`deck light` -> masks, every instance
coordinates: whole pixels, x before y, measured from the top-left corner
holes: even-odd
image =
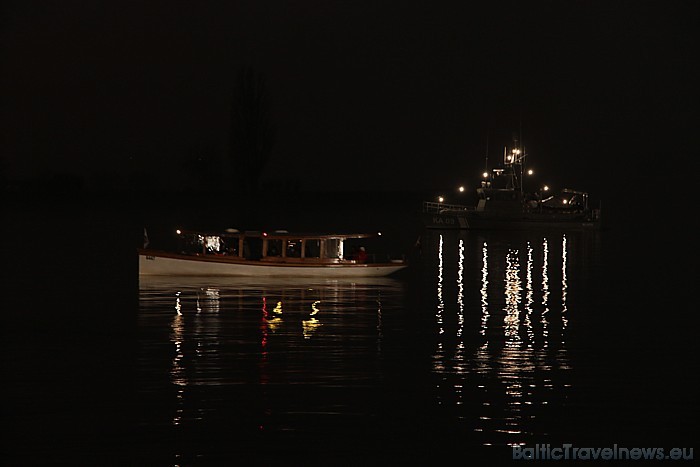
[[[444,198],[441,196],[439,196],[438,199],[439,202],[442,203],[444,202]]]
[[[176,232],[179,236],[181,234],[181,230],[179,229],[177,229]]]
[[[534,171],[531,169],[529,169],[527,173],[529,174],[527,175],[533,175]]]
[[[459,192],[463,193],[465,190],[464,186],[461,186],[458,188]]]

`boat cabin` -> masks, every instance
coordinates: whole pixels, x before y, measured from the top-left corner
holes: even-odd
[[[194,255],[217,255],[246,260],[255,260],[280,263],[295,262],[337,263],[355,261],[355,249],[359,249],[358,245],[352,245],[352,240],[372,238],[373,234],[300,234],[279,230],[271,232],[251,231],[240,232],[234,229],[228,229],[223,232],[178,231],[179,240],[178,250],[181,254]]]
[[[588,193],[570,189],[564,189],[557,193],[545,199],[542,199],[540,203],[542,207],[553,210],[568,211],[583,211],[589,209],[589,197]]]

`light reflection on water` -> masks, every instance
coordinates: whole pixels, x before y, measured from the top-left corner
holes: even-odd
[[[403,312],[404,283],[390,278],[376,278],[344,280],[219,278],[151,278],[141,279],[139,326],[141,337],[140,363],[143,392],[172,394],[171,402],[166,404],[170,426],[190,429],[193,425],[226,424],[221,418],[222,405],[243,405],[247,415],[235,420],[237,430],[305,431],[329,416],[351,417],[370,416],[369,409],[342,396],[338,398],[319,394],[376,387],[382,380],[381,372],[385,321],[395,330],[397,315]],[[230,401],[227,386],[244,393],[242,400]],[[154,372],[162,372],[167,361],[167,378],[154,378]],[[153,419],[144,419],[143,424],[153,425]],[[165,423],[163,412],[160,423]]]
[[[158,414],[147,413],[142,424],[168,426],[178,430],[231,428],[229,423],[249,434],[278,433],[314,436],[352,427],[372,433],[371,425],[390,425],[391,429],[412,431],[389,419],[420,412],[423,419],[411,423],[455,423],[469,445],[502,446],[546,441],[553,428],[549,422],[564,405],[573,384],[566,334],[577,309],[569,304],[571,277],[570,250],[579,244],[567,234],[504,237],[467,233],[434,233],[424,238],[420,278],[407,279],[377,278],[345,280],[258,278],[146,278],[141,280],[139,312],[141,391],[162,397]],[[409,292],[422,298],[412,304]]]
[[[474,431],[478,443],[485,445],[523,444],[532,440],[541,441],[550,434],[547,427],[536,420],[543,409],[551,413],[564,401],[571,386],[569,373],[572,369],[567,353],[564,334],[568,324],[567,291],[567,234],[545,236],[537,240],[517,237],[493,240],[469,238],[465,248],[465,235],[441,234],[434,239],[436,246],[436,281],[438,288],[435,328],[436,332],[433,371],[436,376],[435,397],[441,407]],[[479,292],[472,303],[465,303],[464,290],[471,288]],[[447,291],[449,272],[455,271],[452,297]],[[562,300],[556,305],[552,300],[555,287]],[[556,240],[562,247],[554,253],[549,245]],[[552,268],[559,268],[560,273],[555,279]],[[464,326],[478,328],[478,332],[471,332]],[[465,405],[465,395],[470,395],[469,403]],[[474,315],[478,320],[470,319],[464,315]],[[469,266],[465,273],[465,259]]]

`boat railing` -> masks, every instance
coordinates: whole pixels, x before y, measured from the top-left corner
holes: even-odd
[[[462,205],[441,203],[439,202],[423,201],[423,212],[431,214],[438,214],[448,212],[455,212],[472,211],[476,209],[474,207]]]

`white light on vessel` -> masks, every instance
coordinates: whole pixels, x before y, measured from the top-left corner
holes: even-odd
[[[205,247],[210,250],[215,251],[220,251],[220,238],[217,236],[206,236],[205,239]]]

